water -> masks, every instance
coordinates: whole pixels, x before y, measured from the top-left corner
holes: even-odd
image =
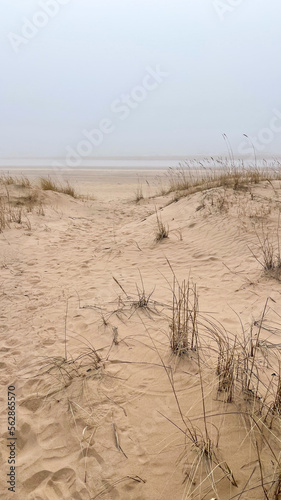
[[[75,170],[92,168],[97,169],[103,168],[132,169],[166,168],[178,166],[180,161],[184,161],[185,158],[179,157],[175,158],[135,157],[120,158],[106,158],[82,159],[80,165],[76,167],[67,166],[64,159],[58,158],[42,158],[20,159],[0,159],[0,168],[46,168],[51,169],[58,164],[67,169]]]
[[[0,159],[0,169],[38,169],[46,168],[49,170],[56,170],[56,166],[59,166],[59,170],[66,170],[70,171],[82,169],[139,169],[143,170],[148,169],[163,169],[174,168],[183,165],[187,162],[189,166],[203,168],[217,167],[221,165],[233,166],[254,166],[255,162],[254,157],[248,157],[241,158],[235,157],[233,162],[226,156],[211,156],[207,157],[198,155],[199,156],[171,157],[128,157],[124,158],[118,157],[113,158],[111,157],[95,158],[81,159],[79,166],[70,166],[66,165],[65,159],[57,158],[32,158]],[[269,157],[263,158],[261,157],[257,159],[257,166],[277,166],[281,161],[281,157]]]

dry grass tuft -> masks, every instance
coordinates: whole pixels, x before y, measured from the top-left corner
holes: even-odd
[[[258,240],[258,244],[257,245],[259,253],[262,257],[258,257],[255,252],[250,249],[251,253],[262,267],[265,273],[270,277],[275,279],[279,281],[281,280],[281,258],[280,243],[279,234],[280,216],[280,212],[279,215],[278,222],[275,239],[269,231],[265,231],[263,227],[261,237],[256,231],[256,236]]]
[[[3,174],[2,176],[1,174],[0,180],[1,184],[6,185],[11,185],[16,184],[16,178],[8,174]]]
[[[30,212],[31,212],[35,206],[37,206],[39,202],[39,198],[38,191],[36,190],[29,190],[31,191],[27,194],[23,196],[18,196],[13,199],[10,199],[10,204],[16,207],[25,207],[29,213]]]
[[[172,352],[180,356],[187,353],[189,350],[194,351],[197,349],[198,337],[198,329],[197,320],[199,309],[198,298],[198,294],[196,289],[196,285],[191,285],[190,282],[185,280],[180,284],[174,275],[173,279],[172,294],[172,315],[170,327],[170,344]]]
[[[137,310],[141,309],[148,314],[157,312],[156,306],[156,302],[151,299],[154,292],[155,288],[149,293],[146,292],[141,272],[139,271],[141,285],[135,284],[137,292],[137,294],[128,294],[124,288],[118,280],[113,275],[113,279],[118,286],[122,291],[125,296],[125,300],[119,296],[118,307],[118,313],[125,313],[126,310],[133,308],[133,313]]]
[[[9,199],[7,203],[6,199],[0,198],[0,233],[4,231],[5,229],[9,229],[13,223],[18,224],[22,224],[23,220],[22,221],[23,215],[23,208],[13,207],[9,201]]]
[[[149,308],[150,306],[150,300],[153,293],[154,293],[154,289],[148,294],[146,293],[142,276],[140,271],[139,271],[141,282],[141,287],[139,287],[136,283],[136,287],[138,296],[138,300],[133,303],[133,304],[137,309],[140,308]]]
[[[31,228],[30,222],[27,216],[27,213],[32,211],[39,203],[39,198],[38,189],[32,188],[30,182],[27,178],[23,177],[19,179],[11,176],[5,176],[0,179],[4,188],[0,195],[0,233],[7,229],[11,228],[12,224],[22,225],[24,227]],[[20,187],[24,190],[12,189],[13,184],[16,188]]]
[[[96,373],[102,368],[103,364],[102,360],[97,351],[92,346],[85,349],[75,358],[55,357],[46,358],[46,363],[44,366],[44,373],[48,373],[59,382],[59,390],[63,387],[68,387],[74,379],[78,378],[82,379],[88,376],[91,376]]]
[[[23,175],[19,180],[18,184],[20,187],[27,188],[31,188],[31,182],[27,177]]]
[[[166,238],[168,238],[169,232],[169,227],[163,223],[163,222],[160,215],[159,217],[157,210],[156,213],[156,217],[157,225],[155,235],[155,240],[158,242]]]
[[[40,181],[40,186],[42,190],[50,190],[56,192],[63,193],[75,198],[76,194],[74,189],[71,185],[68,181],[65,186],[60,186],[62,185],[57,184],[49,177],[46,178],[42,177],[38,180]]]
[[[235,343],[232,348],[228,343],[223,342],[219,342],[219,352],[217,368],[216,373],[219,379],[218,386],[218,393],[225,393],[225,401],[230,404],[233,400],[234,394],[235,374],[236,368],[235,347],[236,349]]]
[[[135,203],[139,203],[140,201],[144,199],[144,198],[143,192],[142,185],[138,183],[138,185],[135,193],[135,197],[134,199]]]
[[[274,401],[271,408],[273,413],[278,415],[279,418],[281,415],[281,376],[279,371],[279,373],[278,380],[276,389]]]
[[[20,187],[27,188],[31,188],[31,182],[27,177],[23,175],[20,177],[12,176],[9,174],[4,174],[0,176],[0,183],[4,185],[14,185]]]

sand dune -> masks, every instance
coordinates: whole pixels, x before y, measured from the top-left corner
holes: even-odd
[[[93,199],[72,198],[62,193],[38,190],[36,203],[30,212],[23,211],[21,223],[13,222],[0,233],[1,301],[1,331],[0,358],[1,382],[1,478],[7,477],[7,386],[15,385],[17,400],[17,443],[16,494],[8,492],[5,478],[0,487],[1,498],[27,500],[89,500],[95,498],[121,500],[216,499],[265,499],[262,482],[270,499],[281,497],[277,489],[280,470],[280,429],[279,408],[271,410],[278,381],[278,346],[280,342],[280,282],[264,271],[254,255],[261,257],[258,238],[268,233],[276,245],[280,200],[280,181],[255,183],[249,189],[215,188],[201,191],[174,201],[174,193],[149,199],[144,180],[144,199],[134,202],[137,179],[119,191],[115,179],[104,177],[104,191],[87,184],[87,194],[92,193]],[[172,310],[173,271],[180,284],[185,279],[196,285],[199,298],[198,347],[179,357],[171,352],[169,339]],[[232,402],[227,404],[224,391],[218,392],[219,375],[217,371],[218,348],[214,335],[207,331],[206,324],[226,334],[238,360],[235,366],[235,384]],[[247,393],[241,389],[241,374],[238,368],[242,358],[243,331],[246,338],[259,339],[255,355],[255,370]],[[10,202],[28,194],[28,189],[10,185]],[[168,237],[156,242],[157,216],[168,229]],[[264,415],[268,410],[273,420],[272,428]],[[267,305],[262,324],[261,319],[267,300]]]

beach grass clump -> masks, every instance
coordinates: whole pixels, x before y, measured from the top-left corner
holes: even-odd
[[[255,252],[250,249],[252,254],[256,260],[262,267],[266,275],[279,281],[281,280],[281,260],[280,241],[279,236],[280,216],[280,212],[279,215],[277,227],[275,238],[270,231],[265,231],[263,227],[261,236],[256,231],[256,235],[258,242],[257,246],[260,256],[257,256]]]
[[[16,177],[14,177],[9,174],[4,174],[0,176],[0,183],[4,185],[11,185],[16,184]]]
[[[70,184],[67,180],[67,182],[65,186],[58,184],[49,176],[47,177],[42,177],[39,179],[40,183],[40,186],[42,190],[48,190],[56,192],[65,194],[75,198],[76,196],[75,190]]]
[[[27,212],[32,212],[34,208],[40,204],[39,200],[38,189],[29,188],[26,184],[27,192],[23,193],[14,192],[14,190],[8,187],[9,185],[5,184],[5,193],[0,196],[0,233],[7,229],[11,228],[13,223],[14,224],[22,225],[30,230],[31,228],[30,222],[27,216]]]
[[[133,304],[135,308],[150,308],[150,299],[154,292],[154,289],[149,293],[146,292],[142,276],[140,271],[139,271],[141,282],[141,287],[139,287],[136,283],[137,295],[138,293],[138,298]]]
[[[43,177],[42,176],[39,180],[40,182],[40,186],[42,190],[48,190],[55,191],[59,191],[60,187],[61,186],[57,185],[49,176],[47,178]]]
[[[279,373],[272,373],[272,385],[271,383],[272,390],[270,391],[271,397],[271,402],[264,406],[263,410],[266,410],[265,414],[263,419],[264,423],[268,425],[269,429],[272,429],[273,423],[276,418],[279,422],[281,415],[281,375],[280,366],[279,367]],[[279,364],[280,365],[280,361]]]
[[[4,231],[8,226],[9,228],[8,220],[7,216],[6,205],[3,199],[1,197],[0,202],[0,233]]]
[[[169,227],[163,223],[161,216],[158,215],[157,210],[156,212],[156,220],[157,224],[155,234],[155,240],[158,242],[164,239],[168,238],[169,232]]]
[[[23,211],[22,207],[14,207],[10,204],[12,203],[6,202],[2,197],[0,200],[0,233],[1,233],[6,229],[7,229],[11,228],[11,224],[15,223],[20,225],[23,224]]]
[[[274,401],[272,404],[272,412],[280,417],[281,415],[281,376],[280,371],[279,369],[279,374],[277,382],[275,394]]]
[[[217,392],[220,400],[223,395],[223,401],[227,403],[232,403],[234,399],[235,387],[235,383],[238,382],[238,375],[240,363],[241,349],[237,341],[236,337],[234,337],[218,322],[211,318],[206,317],[201,319],[201,328],[211,340],[211,349],[209,353],[209,359],[212,359],[211,353],[215,351],[217,358],[216,364],[217,388]]]
[[[61,187],[61,191],[60,192],[64,194],[68,195],[74,198],[76,197],[76,193],[74,188],[69,184],[71,183],[67,182],[66,185]]]
[[[134,311],[141,309],[147,312],[156,312],[155,304],[151,299],[154,292],[155,288],[150,292],[148,294],[145,288],[143,278],[141,273],[139,269],[140,281],[141,279],[141,285],[135,284],[137,292],[137,294],[134,298],[131,294],[129,295],[121,284],[116,277],[113,276],[113,279],[118,286],[122,291],[125,296],[125,299],[123,299],[119,302],[122,304],[122,309],[126,309],[127,305],[131,309],[133,306]]]
[[[281,275],[281,257],[280,253],[279,244],[276,252],[272,243],[269,239],[268,234],[265,239],[261,243],[261,247],[263,258],[263,266],[265,271],[268,272],[270,276],[274,277],[279,280]]]
[[[142,185],[138,183],[138,185],[135,193],[135,197],[134,199],[135,203],[139,203],[140,201],[144,199],[144,198],[143,192]]]
[[[196,285],[192,285],[189,281],[184,280],[180,284],[174,275],[172,290],[172,316],[170,326],[170,344],[172,352],[180,356],[187,353],[189,350],[194,351],[197,349],[198,339],[198,326],[197,321],[199,309],[198,296]]]
[[[229,343],[219,342],[219,351],[217,367],[216,373],[218,377],[218,393],[223,393],[225,396],[225,402],[230,403],[233,401],[234,393],[234,388],[236,367],[235,348],[235,344],[231,347]]]
[[[25,176],[23,175],[19,178],[17,178],[16,183],[19,186],[25,188],[31,188],[31,181]]]
[[[102,360],[97,351],[92,347],[83,349],[75,358],[71,357],[62,357],[58,356],[46,358],[46,363],[44,366],[44,370],[48,373],[56,377],[60,384],[64,387],[69,386],[73,380],[79,378],[83,380],[86,376],[98,371],[98,370],[102,368]]]
[[[31,212],[34,207],[34,206],[38,205],[39,201],[39,197],[38,192],[37,190],[30,190],[29,193],[23,196],[17,196],[12,198],[11,196],[10,200],[10,204],[13,206],[18,207],[25,207],[29,213],[30,212]]]
[[[27,188],[31,188],[31,181],[24,175],[20,176],[22,177],[13,176],[9,174],[4,174],[0,176],[0,184],[8,186],[9,185],[14,185],[18,187]]]

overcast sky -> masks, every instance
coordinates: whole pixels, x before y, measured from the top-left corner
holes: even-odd
[[[259,154],[281,153],[281,72],[280,58],[281,38],[281,0],[35,0],[0,0],[1,38],[0,157],[64,157],[72,152],[90,156],[219,154],[226,152],[222,134],[226,132],[237,154],[250,152],[249,144],[243,134],[247,133]]]

